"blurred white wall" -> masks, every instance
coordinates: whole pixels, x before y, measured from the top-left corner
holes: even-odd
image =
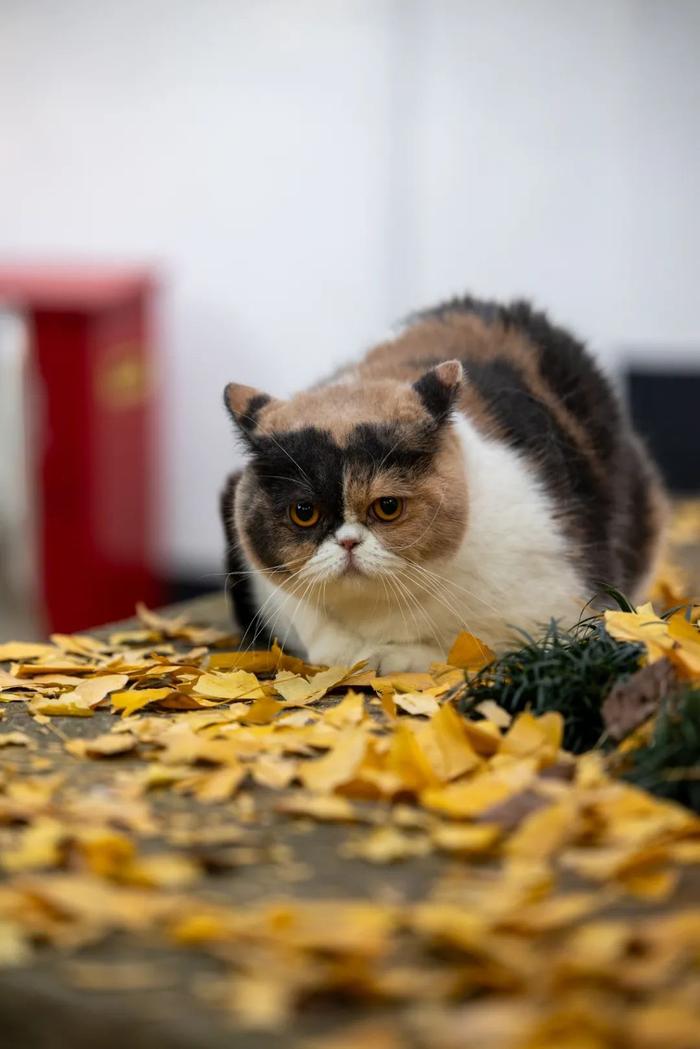
[[[217,572],[222,544],[216,504],[222,477],[236,460],[230,428],[220,404],[223,384],[233,378],[282,394],[308,382],[372,341],[402,312],[467,288],[488,296],[530,295],[588,338],[611,365],[621,347],[693,355],[700,341],[696,291],[700,262],[700,135],[700,2],[692,0],[195,0],[2,0],[0,7],[0,252],[4,258],[92,258],[155,262],[163,273],[162,338],[167,353],[165,402],[167,566],[182,572]]]

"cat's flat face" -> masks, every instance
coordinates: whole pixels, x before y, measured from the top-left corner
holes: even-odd
[[[279,585],[303,595],[304,585],[358,590],[390,585],[408,567],[451,555],[463,538],[467,516],[467,492],[459,442],[449,423],[449,412],[462,376],[458,366],[442,365],[414,386],[390,381],[322,387],[286,402],[274,401],[246,387],[228,387],[226,401],[247,441],[252,456],[237,490],[235,512],[237,530],[248,558]]]

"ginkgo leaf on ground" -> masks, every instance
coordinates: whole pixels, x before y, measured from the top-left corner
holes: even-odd
[[[0,662],[32,660],[38,658],[62,655],[61,650],[52,645],[44,643],[33,643],[12,641],[0,644]]]
[[[235,670],[230,672],[207,673],[201,676],[195,684],[195,692],[207,698],[226,700],[232,701],[242,699],[262,699],[266,693],[255,675],[244,670]]]
[[[298,777],[307,789],[321,793],[327,793],[348,782],[355,776],[363,760],[367,745],[367,734],[362,727],[347,729],[339,739],[337,745],[321,758],[305,763],[299,768]]]
[[[421,801],[426,807],[456,818],[464,818],[475,817],[522,791],[533,781],[536,771],[535,762],[531,759],[523,759],[507,766],[478,775],[468,780],[456,782],[440,788],[430,788],[423,791]]]
[[[463,631],[456,638],[447,657],[447,663],[452,666],[470,671],[477,671],[482,669],[495,659],[495,653],[486,645],[470,633]]]
[[[604,615],[605,627],[610,636],[619,641],[636,642],[645,644],[648,660],[652,662],[663,657],[668,650],[673,647],[673,641],[669,635],[668,624],[657,616],[651,604],[647,603],[638,607],[634,612],[628,612],[605,610]]]
[[[272,683],[273,687],[284,700],[288,706],[303,706],[317,701],[325,696],[328,691],[336,686],[348,676],[348,668],[342,667],[332,667],[307,678],[284,671],[278,673]]]
[[[139,710],[172,694],[176,689],[169,687],[164,688],[142,689],[136,689],[116,692],[111,695],[111,701],[113,709],[121,712],[122,717],[127,717]]]

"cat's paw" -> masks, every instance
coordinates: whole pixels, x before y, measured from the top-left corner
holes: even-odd
[[[428,671],[432,662],[445,662],[445,652],[435,646],[420,644],[389,644],[359,651],[356,661],[364,660],[380,674],[384,674]]]
[[[323,665],[352,666],[360,662],[366,662],[369,667],[381,674],[428,671],[432,662],[444,662],[447,653],[436,646],[418,643],[387,643],[380,645],[371,645],[327,623],[323,629],[317,633],[307,648],[307,657],[310,663]]]
[[[313,639],[307,646],[307,658],[310,663],[318,665],[337,666],[352,666],[363,658],[357,655],[361,643],[360,639],[336,628],[329,623],[323,630],[318,632]]]

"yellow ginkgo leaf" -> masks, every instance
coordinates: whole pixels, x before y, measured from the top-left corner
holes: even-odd
[[[348,676],[349,672],[348,668],[335,666],[311,676],[310,679],[284,671],[278,674],[272,683],[275,689],[283,698],[288,706],[303,706],[317,701],[325,696],[328,691],[336,686]]]
[[[435,772],[442,782],[447,782],[475,769],[482,764],[482,760],[474,748],[465,727],[465,719],[458,714],[450,704],[445,704],[438,711],[428,724],[419,728],[419,737]]]
[[[465,856],[479,854],[490,850],[501,834],[501,828],[496,824],[483,823],[479,824],[462,824],[438,823],[430,832],[431,839],[436,848],[446,852]]]
[[[115,692],[111,696],[112,709],[121,711],[122,717],[126,717],[143,708],[172,694],[175,689],[168,687],[149,689],[137,689]]]
[[[696,623],[689,622],[684,613],[680,611],[670,617],[668,621],[668,629],[671,637],[676,644],[675,648],[669,653],[669,657],[675,665],[682,677],[692,680],[700,680],[700,631]]]
[[[495,654],[490,648],[471,633],[464,631],[457,636],[447,657],[448,665],[470,671],[479,671],[495,659]]]
[[[32,643],[11,641],[0,645],[0,662],[9,661],[21,661],[53,656],[59,657],[62,655],[61,650],[52,645],[41,643]]]
[[[203,675],[197,680],[194,689],[197,694],[208,698],[232,701],[243,699],[261,699],[265,694],[262,686],[255,675],[244,670],[235,670],[231,672],[219,673],[208,673]]]
[[[661,658],[673,645],[673,641],[669,634],[668,624],[657,616],[651,604],[647,603],[638,607],[635,612],[628,612],[605,610],[604,615],[605,627],[610,636],[619,641],[642,642],[646,646],[649,663]]]
[[[299,767],[298,777],[307,789],[322,793],[327,793],[348,782],[355,776],[363,760],[367,745],[367,735],[362,727],[347,729],[339,738],[337,745],[321,758],[305,763]]]
[[[394,700],[397,707],[409,714],[415,715],[431,716],[438,713],[439,705],[435,696],[427,692],[402,693],[398,692],[394,696]]]
[[[550,712],[538,717],[526,710],[517,716],[503,738],[500,753],[523,757],[532,755],[538,757],[540,768],[555,761],[562,742],[564,722],[560,712]]]
[[[437,789],[427,789],[422,792],[420,799],[424,806],[452,817],[463,818],[473,818],[524,790],[534,779],[536,767],[534,761],[525,759],[499,769],[484,773],[466,781],[459,781]]]

